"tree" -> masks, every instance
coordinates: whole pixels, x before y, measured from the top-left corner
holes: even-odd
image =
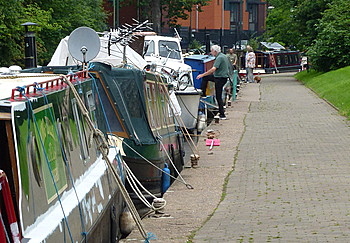
[[[316,28],[320,21],[322,17],[324,11],[329,8],[329,4],[333,1],[331,0],[304,0],[297,6],[295,15],[295,19],[298,35],[298,40],[296,45],[303,50],[307,50],[317,37],[318,33],[318,29]]]
[[[167,25],[175,27],[178,19],[187,19],[188,15],[185,11],[190,12],[194,6],[198,6],[199,12],[201,9],[201,7],[207,5],[210,0],[149,0],[138,0],[138,7],[140,10],[140,14],[141,20],[150,20],[153,24],[153,30],[158,33],[160,33],[162,25],[163,25],[162,20],[162,15],[163,13],[166,20],[167,18]],[[135,4],[135,0],[125,0],[122,2],[126,5]]]
[[[46,64],[50,59],[60,40],[71,33],[76,28],[83,26],[90,27],[97,31],[103,31],[107,29],[106,21],[107,15],[104,11],[102,5],[102,0],[77,0],[73,1],[69,0],[54,0],[50,1],[42,0],[24,0],[24,6],[26,6],[27,12],[26,17],[29,21],[34,22],[33,19],[40,25],[37,27],[38,55],[38,59],[41,65]]]
[[[57,41],[54,39],[60,38],[59,36],[51,35],[56,32],[62,27],[56,23],[52,23],[52,10],[48,10],[46,11],[42,9],[35,3],[27,4],[25,8],[22,9],[24,14],[22,18],[22,22],[33,22],[38,24],[37,26],[33,26],[29,27],[30,31],[34,31],[36,33],[37,53],[37,60],[39,65],[42,65],[49,60],[54,50],[53,47]]]
[[[333,0],[295,0],[291,1],[287,0],[270,0],[269,2],[274,8],[268,12],[267,23],[267,30],[265,34],[265,38],[269,38],[273,41],[279,42],[287,46],[294,46],[301,50],[307,50],[311,45],[317,36],[318,32],[316,27],[322,17],[322,13],[329,8],[329,4]]]
[[[1,55],[0,64],[2,66],[8,66],[12,65],[16,62],[18,63],[23,58],[24,48],[20,46],[23,39],[23,35],[21,23],[20,18],[22,15],[22,6],[20,2],[15,0],[8,0],[4,1],[0,1],[0,57]]]
[[[350,2],[347,0],[334,0],[327,10],[325,11],[321,20],[317,27],[318,34],[315,43],[310,49],[308,53],[310,55],[312,64],[315,69],[319,71],[326,71],[333,70],[350,65],[350,61],[347,54],[350,53],[350,20],[348,17],[350,14]]]
[[[264,35],[265,39],[271,42],[278,42],[283,45],[290,46],[295,46],[298,40],[296,32],[297,32],[296,24],[294,20],[295,16],[295,9],[298,3],[297,0],[293,1],[287,0],[270,0],[268,5],[273,6],[268,9],[268,13],[266,21],[266,31]]]

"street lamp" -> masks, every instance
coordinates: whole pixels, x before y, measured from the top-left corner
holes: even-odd
[[[31,26],[38,26],[38,24],[31,22],[27,22],[22,24],[21,25],[25,27],[25,67],[26,69],[29,68],[37,67],[37,53],[36,49],[35,32],[31,31],[28,30],[28,27]]]

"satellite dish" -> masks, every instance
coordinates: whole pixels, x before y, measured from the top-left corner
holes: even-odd
[[[100,50],[100,40],[98,34],[92,29],[88,27],[80,27],[76,29],[70,34],[68,41],[68,48],[69,52],[72,56],[74,58],[81,62],[85,63],[91,60],[96,57]]]

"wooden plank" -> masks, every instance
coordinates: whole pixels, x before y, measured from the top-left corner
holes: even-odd
[[[0,120],[11,120],[11,113],[4,112],[0,112]]]

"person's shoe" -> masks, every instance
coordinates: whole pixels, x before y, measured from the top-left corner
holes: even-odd
[[[225,116],[220,116],[220,120],[226,120],[228,118]]]

